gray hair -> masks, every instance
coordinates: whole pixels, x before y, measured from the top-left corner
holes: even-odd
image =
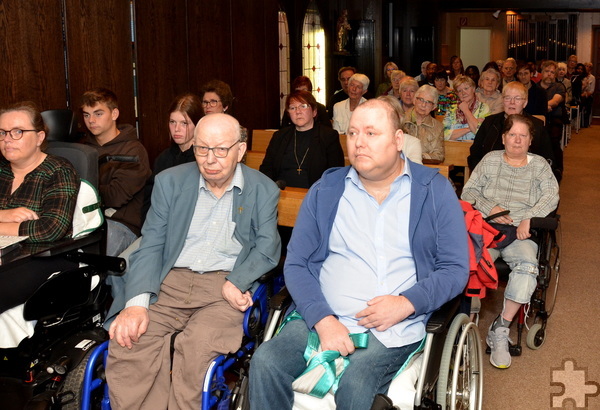
[[[356,73],[352,75],[352,76],[349,80],[349,82],[354,81],[360,82],[363,86],[363,91],[367,90],[370,83],[369,79],[366,75],[358,73]]]
[[[496,78],[499,85],[501,81],[501,75],[498,71],[493,68],[488,68],[488,69],[482,72],[479,80],[479,84],[478,84],[480,87],[483,81],[483,77],[486,75],[492,75],[496,76]]]
[[[439,98],[439,94],[438,90],[434,87],[427,84],[422,86],[417,90],[415,94],[415,98],[416,98],[422,95],[427,95],[437,106],[437,102]]]
[[[418,82],[412,77],[403,77],[400,83],[399,88],[400,92],[401,92],[410,87],[414,88],[415,92],[419,87]]]

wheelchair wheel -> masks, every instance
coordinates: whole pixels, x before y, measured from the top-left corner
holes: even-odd
[[[545,304],[548,317],[552,314],[555,304],[559,284],[560,264],[560,259],[561,241],[562,239],[560,221],[557,230],[550,233],[550,237],[551,237],[548,251],[547,280],[546,300]]]
[[[545,329],[540,323],[534,323],[529,329],[527,335],[527,339],[526,343],[529,348],[533,350],[539,349],[544,343],[546,334]]]
[[[464,314],[459,314],[454,319],[450,327],[445,341],[440,364],[436,398],[437,404],[441,406],[442,410],[449,409],[453,410],[458,409],[481,410],[483,393],[483,357],[478,327]]]
[[[77,410],[81,409],[82,393],[82,385],[83,383],[85,370],[90,359],[93,349],[90,349],[85,356],[77,366],[68,372],[60,389],[60,393],[59,394],[62,406],[61,407],[62,410]],[[97,389],[96,394],[101,395],[101,389]],[[103,366],[99,363],[99,367]]]

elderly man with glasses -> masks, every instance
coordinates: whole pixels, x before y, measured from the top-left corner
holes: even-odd
[[[559,174],[554,169],[554,154],[550,140],[543,121],[529,114],[524,110],[528,103],[528,92],[525,86],[519,82],[511,82],[504,87],[502,93],[504,108],[503,112],[491,115],[484,120],[477,133],[470,149],[470,154],[468,158],[469,169],[474,170],[476,166],[487,153],[491,151],[504,149],[504,145],[502,141],[502,134],[506,118],[510,115],[515,114],[520,114],[531,120],[534,126],[534,136],[530,147],[529,152],[540,155],[548,161],[552,166],[555,175]]]
[[[154,408],[159,409],[199,408],[204,375],[211,360],[221,354],[235,351],[241,345],[243,312],[252,305],[251,292],[257,279],[278,264],[281,248],[276,226],[279,189],[268,177],[239,163],[246,152],[246,142],[241,136],[239,123],[229,115],[218,113],[202,117],[195,130],[193,147],[196,161],[171,168],[157,175],[150,208],[142,232],[141,247],[130,256],[130,268],[114,288],[114,302],[109,312],[107,323],[111,340],[106,375],[110,385],[111,405],[116,409]]]

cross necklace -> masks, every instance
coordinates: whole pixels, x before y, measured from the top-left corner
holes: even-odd
[[[296,163],[298,167],[296,170],[299,176],[301,174],[302,170],[302,166],[304,162],[309,151],[310,147],[308,147],[301,161],[298,160],[297,151],[297,139],[296,128],[294,131],[294,154],[296,162]]]

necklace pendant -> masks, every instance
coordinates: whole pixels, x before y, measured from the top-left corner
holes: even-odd
[[[299,176],[300,174],[301,176],[302,168],[297,168],[297,172]]]

